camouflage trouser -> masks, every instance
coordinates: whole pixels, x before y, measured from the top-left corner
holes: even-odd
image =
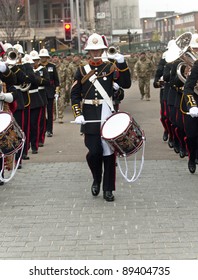
[[[60,89],[60,92],[58,102],[58,117],[59,119],[63,119],[64,115],[65,105],[65,91],[64,89]]]
[[[140,76],[138,80],[140,93],[142,98],[145,96],[146,98],[150,98],[150,77],[148,78],[146,77],[140,78]]]
[[[70,104],[70,98],[71,98],[70,94],[70,90],[71,89],[65,91],[65,102],[66,104]]]

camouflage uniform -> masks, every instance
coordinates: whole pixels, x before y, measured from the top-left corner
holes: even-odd
[[[153,54],[153,58],[154,68],[154,73],[156,73],[157,69],[157,68],[162,57],[162,53],[161,50],[157,50],[157,52]]]
[[[138,58],[135,54],[131,54],[131,56],[127,59],[127,63],[130,70],[131,76],[131,78],[133,78],[134,68],[136,61],[137,63]]]
[[[58,73],[60,84],[59,94],[58,101],[58,113],[59,123],[63,123],[64,112],[65,104],[65,96],[66,88],[67,70],[65,64],[61,62],[60,61],[57,65],[56,63],[56,68]]]
[[[81,66],[81,59],[79,55],[74,55],[73,60],[74,61],[70,62],[67,69],[68,73],[67,83],[66,87],[68,92],[66,96],[67,96],[66,99],[66,103],[70,103],[70,98],[71,86],[73,83],[74,77],[79,66],[80,64]]]
[[[150,81],[154,66],[152,61],[147,57],[146,56],[145,52],[141,52],[139,60],[136,63],[134,67],[134,75],[138,80],[140,93],[141,95],[141,99],[145,98],[143,97],[145,96],[147,101],[151,100],[150,99]]]

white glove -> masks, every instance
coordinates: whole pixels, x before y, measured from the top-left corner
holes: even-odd
[[[119,90],[120,86],[115,82],[113,84],[113,88],[115,91]]]
[[[80,115],[75,118],[75,123],[78,124],[84,124],[85,122],[84,116],[82,115]]]
[[[13,101],[13,95],[10,93],[2,93],[1,91],[0,96],[0,100],[3,101],[4,101],[8,103],[12,103]]]
[[[59,94],[57,92],[54,96],[57,101],[59,97]]]
[[[114,59],[119,63],[124,63],[124,59],[125,60],[123,55],[119,53],[117,53],[114,55]]]
[[[0,61],[0,72],[3,73],[6,71],[7,67],[5,62]]]
[[[5,94],[2,92],[0,92],[0,101],[4,101],[5,99]]]
[[[191,109],[190,107],[189,114],[192,118],[193,117],[198,117],[198,107],[192,107]]]

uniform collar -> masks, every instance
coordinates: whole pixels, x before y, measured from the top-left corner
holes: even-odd
[[[90,65],[93,66],[100,66],[102,63],[103,65],[103,63],[102,59],[101,59],[97,61],[90,59],[89,62]]]

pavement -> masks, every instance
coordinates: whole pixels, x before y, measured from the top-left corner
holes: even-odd
[[[168,146],[162,139],[163,130],[159,120],[159,91],[151,87],[151,101],[141,101],[136,81],[131,88],[126,91],[125,98],[121,105],[121,110],[130,112],[145,132],[146,136],[145,159],[143,169],[139,178],[134,183],[128,183],[117,169],[116,189],[114,202],[106,202],[102,197],[102,193],[97,197],[92,197],[90,190],[92,182],[91,174],[85,161],[86,150],[84,146],[79,126],[70,123],[73,118],[71,110],[68,106],[65,113],[64,124],[54,123],[54,136],[46,139],[45,146],[39,149],[39,153],[35,155],[30,154],[30,161],[23,161],[23,168],[19,170],[11,181],[0,187],[0,260],[43,260],[144,260],[186,260],[198,259],[198,188],[197,183],[198,173],[190,174],[187,168],[187,158],[181,159]],[[130,175],[133,174],[134,155],[127,157]],[[137,155],[137,167],[140,167],[142,149]],[[121,159],[122,168],[124,163]]]

